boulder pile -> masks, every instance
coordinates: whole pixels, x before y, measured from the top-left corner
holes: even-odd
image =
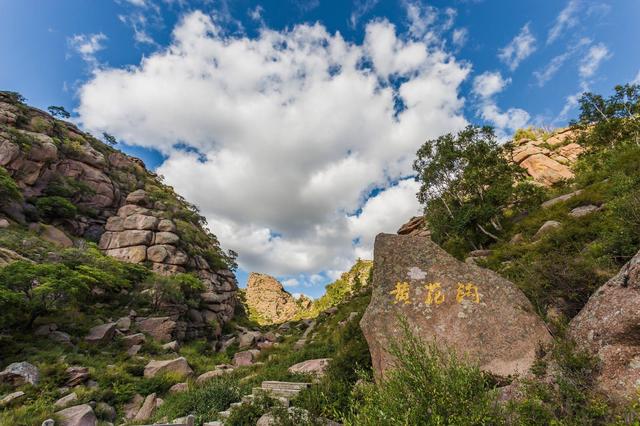
[[[292,319],[302,310],[302,306],[297,302],[292,295],[285,290],[280,282],[273,277],[265,274],[255,273],[251,273],[247,282],[246,297],[246,302],[250,309],[255,310],[259,316],[270,323],[281,323]]]

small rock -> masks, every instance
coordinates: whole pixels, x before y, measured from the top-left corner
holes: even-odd
[[[206,372],[201,375],[196,379],[196,383],[200,384],[205,382],[215,377],[217,377],[233,371],[233,367],[229,369],[225,369],[217,368],[213,370]]]
[[[581,206],[573,209],[569,214],[572,217],[577,218],[585,216],[600,210],[601,209],[597,206],[593,205],[584,205],[586,206]]]
[[[542,207],[546,209],[552,207],[552,206],[561,202],[564,202],[578,195],[583,191],[579,190],[574,192],[557,197],[547,201],[541,204]]]
[[[88,380],[90,375],[89,373],[89,369],[85,367],[77,366],[72,366],[66,369],[66,373],[69,378],[66,383],[66,386],[73,387],[81,384]]]
[[[169,389],[169,393],[177,393],[186,392],[188,389],[188,384],[184,382],[183,383],[179,383],[175,384]]]
[[[142,345],[137,344],[132,346],[127,350],[127,355],[130,357],[132,357],[138,354],[142,347]]]
[[[54,323],[50,323],[52,324],[45,324],[40,326],[35,330],[34,335],[39,336],[47,336],[57,329],[57,325]]]
[[[55,330],[49,336],[49,338],[59,343],[67,345],[71,345],[72,344],[71,337],[70,335],[64,332]]]
[[[166,350],[177,352],[180,348],[180,346],[178,342],[174,340],[175,341],[172,341],[163,345],[162,346],[163,349]]]
[[[9,383],[14,386],[19,386],[28,383],[33,385],[37,385],[39,381],[39,371],[37,367],[27,362],[18,362],[11,364],[0,373],[0,383]]]
[[[133,419],[134,420],[146,420],[150,418],[155,410],[157,406],[157,398],[155,392],[146,397],[141,407]]]
[[[63,248],[69,248],[73,246],[73,241],[62,231],[55,227],[51,225],[41,225],[40,231],[40,235],[43,239],[56,245]]]
[[[1,220],[0,218],[0,229],[4,229],[9,227],[10,225],[9,221],[6,219],[2,218]]]
[[[130,420],[134,419],[145,399],[140,395],[136,394],[130,402],[123,407],[124,411],[124,417],[126,420]]]
[[[519,233],[517,233],[510,239],[510,243],[513,244],[518,244],[524,241],[524,237],[523,234]]]
[[[57,408],[62,408],[68,405],[72,402],[75,402],[78,398],[77,394],[74,392],[72,393],[67,395],[57,400],[53,405]]]
[[[261,333],[256,331],[249,331],[251,332],[247,332],[240,335],[238,340],[239,342],[239,349],[244,349],[252,346],[257,339],[261,336]]]
[[[157,376],[158,375],[166,373],[172,373],[177,375],[186,376],[193,374],[193,371],[184,357],[180,357],[175,359],[159,361],[153,360],[145,366],[144,373],[144,377],[148,378]]]
[[[233,365],[238,367],[241,366],[248,366],[254,364],[255,359],[260,351],[258,350],[249,350],[247,351],[238,352],[234,355],[233,362],[232,360]]]
[[[21,399],[26,395],[23,391],[18,391],[9,394],[3,397],[0,401],[0,407],[4,407],[16,402]]]
[[[146,341],[146,336],[142,333],[138,333],[136,334],[135,334],[123,337],[122,340],[125,346],[129,348],[135,345],[140,345]]]
[[[97,419],[91,406],[87,404],[70,407],[55,413],[61,420],[61,426],[95,426],[97,423]]]
[[[143,332],[162,342],[167,342],[172,340],[173,334],[176,328],[176,322],[167,317],[152,317],[144,319],[138,319],[136,323],[139,329]]]
[[[89,334],[85,337],[85,341],[89,343],[99,344],[106,343],[112,340],[115,334],[116,328],[116,323],[107,323],[92,328],[89,332]]]
[[[325,358],[321,359],[314,359],[301,362],[289,367],[288,371],[291,373],[307,374],[311,374],[315,375],[319,377],[324,375],[329,364],[331,360],[330,358]]]
[[[115,408],[108,404],[104,402],[98,402],[96,406],[95,410],[98,416],[109,421],[115,421],[117,414]]]
[[[544,236],[561,227],[561,223],[556,221],[551,220],[546,222],[539,228],[539,229],[533,237],[533,241],[537,241],[538,240]]]
[[[119,319],[116,323],[116,328],[121,331],[125,332],[130,330],[131,324],[131,318],[127,316],[128,317],[123,317]]]

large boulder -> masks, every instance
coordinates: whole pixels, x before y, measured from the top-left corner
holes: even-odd
[[[331,360],[330,358],[323,358],[321,359],[314,359],[305,361],[295,364],[288,368],[288,372],[296,374],[312,374],[318,376],[323,376],[327,369]]]
[[[579,346],[600,360],[600,368],[595,379],[596,386],[605,394],[619,401],[637,398],[637,390],[640,384],[640,251],[618,273],[594,293],[580,312],[570,322],[569,333]]]
[[[173,335],[177,325],[176,322],[167,317],[151,317],[147,318],[142,318],[137,320],[137,325],[140,331],[141,331],[164,343],[173,340]]]
[[[539,344],[550,341],[550,335],[541,319],[536,315],[531,304],[518,288],[492,271],[458,261],[426,237],[379,234],[375,241],[374,255],[373,292],[371,301],[360,323],[370,349],[374,370],[378,378],[394,364],[389,349],[393,340],[404,335],[399,318],[404,318],[413,334],[424,341],[433,342],[440,348],[448,348],[467,356],[483,370],[500,377],[526,373],[534,362]]]
[[[282,284],[273,277],[265,274],[251,273],[247,282],[246,297],[247,305],[256,312],[269,323],[279,323],[287,321],[291,319],[297,315],[301,309],[291,294],[284,290]]]
[[[95,426],[97,423],[97,419],[91,406],[87,404],[70,407],[55,413],[61,420],[60,425],[63,426]]]
[[[113,338],[115,334],[116,330],[116,323],[108,323],[93,327],[89,332],[89,334],[85,337],[85,341],[89,343],[95,343],[100,344],[110,342]]]
[[[0,374],[0,383],[8,383],[14,386],[19,386],[28,383],[33,385],[37,385],[40,377],[38,368],[27,362],[18,362],[8,365]]]
[[[167,373],[183,377],[188,376],[193,374],[193,371],[184,357],[179,357],[179,358],[168,360],[160,360],[162,361],[154,360],[150,361],[145,367],[144,372],[144,377],[148,378]]]

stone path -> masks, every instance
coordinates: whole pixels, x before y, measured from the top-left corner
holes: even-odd
[[[228,409],[219,413],[220,417],[227,418],[231,415],[231,410],[242,405],[251,403],[252,400],[259,396],[267,395],[277,400],[285,407],[289,407],[291,399],[297,396],[299,392],[310,387],[310,383],[287,382],[273,381],[263,381],[260,387],[253,387],[252,394],[244,396],[240,402],[232,403]],[[207,422],[202,426],[223,426],[225,421],[214,421],[212,422]]]

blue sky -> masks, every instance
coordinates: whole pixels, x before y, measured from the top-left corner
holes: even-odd
[[[272,1],[102,0],[18,1],[0,0],[0,89],[19,91],[35,106],[62,105],[74,113],[74,120],[97,135],[106,130],[118,137],[124,151],[141,158],[202,209],[224,246],[240,251],[241,283],[250,269],[280,276],[289,290],[315,296],[357,257],[370,257],[373,237],[379,231],[391,232],[420,209],[413,196],[416,187],[409,177],[411,158],[420,143],[443,132],[456,130],[468,122],[495,125],[503,138],[525,124],[558,128],[576,115],[575,102],[581,91],[607,92],[613,85],[640,79],[639,29],[640,2],[633,0],[550,0],[528,1],[490,0],[427,1],[413,0],[276,0]]]

